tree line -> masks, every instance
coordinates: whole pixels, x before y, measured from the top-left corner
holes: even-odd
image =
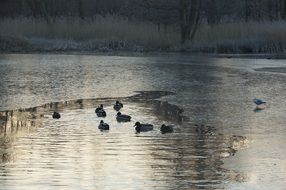
[[[286,19],[286,0],[199,0],[0,0],[0,18],[10,17],[14,18],[21,17],[25,17],[44,18],[47,23],[53,23],[57,18],[64,17],[77,17],[81,19],[91,19],[99,15],[103,16],[108,15],[117,15],[128,19],[142,21],[148,21],[158,24],[158,30],[166,29],[170,25],[176,25],[180,27],[181,41],[184,43],[193,39],[198,25],[203,22],[213,25],[228,22],[270,21]]]

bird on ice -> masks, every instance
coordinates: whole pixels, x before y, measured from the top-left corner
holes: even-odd
[[[260,99],[254,98],[253,101],[257,106],[264,104],[266,104],[266,102]]]
[[[263,110],[267,107],[265,106],[266,102],[260,99],[254,98],[253,101],[256,105],[256,108],[253,110],[256,112]]]

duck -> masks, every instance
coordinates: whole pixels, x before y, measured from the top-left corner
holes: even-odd
[[[106,113],[105,110],[98,110],[100,111],[96,112],[97,116],[100,117],[106,117]]]
[[[101,120],[99,125],[98,128],[98,129],[103,130],[109,130],[109,126],[106,122],[105,124],[103,120]]]
[[[118,112],[116,118],[117,121],[120,122],[129,122],[131,120],[131,116],[127,115],[121,114],[121,112]]]
[[[103,104],[99,104],[101,105],[95,109],[95,113],[100,112],[98,111],[103,110]]]
[[[117,111],[119,111],[122,107],[123,109],[123,104],[117,100],[114,105],[113,108]]]
[[[95,113],[96,113],[98,117],[106,117],[106,113],[104,109],[103,110],[103,105],[101,104],[97,109],[96,107]]]
[[[52,116],[52,118],[56,119],[60,119],[61,117],[61,116],[58,112],[54,112]]]
[[[164,124],[163,123],[160,129],[161,133],[163,134],[168,133],[172,133],[173,131],[173,127],[172,126],[168,126]]]
[[[134,126],[137,133],[150,131],[154,129],[152,128],[154,128],[152,124],[141,124],[140,122],[136,122]]]

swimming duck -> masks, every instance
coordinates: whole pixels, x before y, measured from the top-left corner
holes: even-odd
[[[151,124],[141,124],[140,122],[136,122],[134,126],[137,133],[150,131],[153,130],[153,125]]]
[[[105,110],[101,109],[103,110],[100,110],[97,112],[96,113],[98,117],[106,117],[106,113]]]
[[[103,110],[103,104],[99,104],[101,105],[95,109],[95,113],[96,113],[101,110]]]
[[[61,117],[61,116],[58,112],[54,112],[52,116],[54,119],[60,119]]]
[[[116,118],[117,121],[120,122],[127,122],[131,120],[131,116],[127,115],[121,114],[121,112],[118,112]]]
[[[104,109],[103,110],[103,106],[101,103],[100,107],[96,108],[95,113],[96,113],[98,117],[106,117],[106,113]]]
[[[97,127],[101,130],[109,130],[109,126],[106,122],[105,124],[103,120],[101,120],[99,126]]]
[[[164,124],[163,124],[160,129],[161,133],[163,134],[168,133],[172,133],[173,131],[173,127],[172,126],[168,126]]]
[[[117,100],[113,107],[116,111],[119,111],[122,107],[123,109],[123,104]]]

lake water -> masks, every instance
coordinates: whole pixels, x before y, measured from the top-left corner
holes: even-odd
[[[0,189],[10,190],[27,189],[166,189],[282,189],[286,186],[286,100],[286,60],[248,59],[230,59],[174,54],[128,56],[25,54],[1,54],[0,59],[0,125],[1,129],[0,148]],[[101,103],[105,105],[107,116],[104,120],[110,124],[110,132],[102,132],[97,128],[100,120],[94,113],[94,109]],[[131,123],[118,123],[115,119],[116,112],[111,105],[118,99],[125,103],[121,112],[132,116]],[[136,134],[133,126],[136,121],[154,124],[154,131]],[[253,96],[267,101],[266,108],[262,110],[256,110],[252,100]],[[162,123],[174,125],[174,134],[161,134],[159,129]],[[59,111],[63,117],[58,120],[52,119],[51,115],[53,111]]]

